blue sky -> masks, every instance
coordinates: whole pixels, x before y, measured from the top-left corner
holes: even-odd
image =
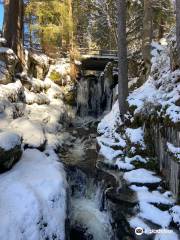
[[[3,4],[0,4],[0,30],[2,27],[3,19],[4,11]]]

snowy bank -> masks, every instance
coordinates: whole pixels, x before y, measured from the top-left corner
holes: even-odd
[[[24,239],[31,240],[42,240],[47,239],[51,240],[56,239],[65,239],[66,200],[66,183],[64,170],[62,166],[58,161],[58,158],[53,151],[43,153],[37,150],[29,149],[24,151],[21,159],[14,167],[14,168],[7,173],[0,175],[0,189],[1,193],[0,200],[0,239],[7,240],[20,240]]]

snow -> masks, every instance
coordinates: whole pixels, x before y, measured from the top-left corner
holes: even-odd
[[[118,101],[116,101],[113,106],[111,111],[106,115],[103,118],[98,125],[97,132],[102,135],[98,137],[97,136],[97,141],[100,148],[100,149],[99,153],[105,157],[106,161],[107,162],[111,164],[115,164],[115,161],[113,162],[118,156],[123,155],[123,150],[120,150],[126,147],[126,142],[123,138],[120,133],[117,132],[118,128],[122,123],[120,117],[120,115]],[[125,168],[130,166],[126,166],[121,162],[117,161],[117,165],[120,167]],[[116,150],[112,147],[117,147]]]
[[[170,212],[174,222],[179,226],[179,230],[180,228],[180,206],[176,205],[170,209]]]
[[[136,217],[131,218],[129,221],[130,226],[135,229],[135,228],[140,227],[144,230],[144,233],[149,234],[150,234],[150,230],[151,230],[149,226],[140,218],[136,216]]]
[[[49,104],[50,102],[50,100],[49,99],[45,93],[36,93],[36,94],[27,90],[25,92],[25,102],[28,104],[32,104],[36,103],[40,105],[43,104]]]
[[[142,218],[146,219],[164,228],[168,227],[172,219],[168,211],[163,211],[159,209],[151,204],[144,202],[140,202],[140,213],[137,215],[140,216]]]
[[[30,120],[23,118],[19,118],[15,120],[10,124],[10,128],[12,129],[20,135],[21,135],[23,139],[23,143],[31,147],[37,147],[37,148],[41,146],[45,143],[45,137],[42,125],[37,122],[34,122]]]
[[[180,160],[180,147],[176,147],[172,144],[168,142],[167,145],[169,152],[173,154],[176,158]]]
[[[137,107],[135,111],[135,113],[139,112],[141,111],[143,107],[145,102],[148,100],[150,102],[155,102],[156,100],[157,95],[157,91],[155,87],[151,78],[148,78],[150,79],[146,81],[144,85],[143,85],[139,88],[131,93],[128,98],[128,102],[130,106],[135,106]]]
[[[121,161],[121,159],[117,159],[116,162],[117,167],[118,165],[118,169],[131,170],[135,168],[134,165],[131,164],[126,162]]]
[[[137,161],[143,163],[147,163],[147,159],[146,159],[139,155],[134,155],[136,156],[132,157],[131,158],[126,156],[125,158],[125,162],[128,163],[132,163],[133,161]]]
[[[160,233],[156,234],[155,238],[153,239],[156,240],[179,240],[179,238],[177,234],[175,232],[171,231],[168,233]],[[162,230],[163,232],[163,229]]]
[[[6,85],[0,85],[0,99],[12,102],[16,102],[18,101],[20,96],[22,95],[23,87],[20,81],[16,81],[15,83],[10,83]]]
[[[104,156],[107,160],[111,161],[118,156],[123,154],[122,150],[114,150],[111,148],[102,144],[100,149],[99,153]]]
[[[155,176],[154,177],[155,173],[154,172],[146,170],[146,169],[141,168],[139,169],[133,170],[124,174],[124,179],[131,183],[157,183],[161,181],[161,179],[159,177]]]
[[[145,201],[143,202],[150,203],[154,203],[161,204],[170,205],[174,204],[174,200],[173,199],[168,197],[164,195],[158,191],[154,191],[150,192],[147,187],[143,186],[144,187],[141,187],[134,185],[130,187],[132,188],[131,189],[137,192],[137,195],[140,202]]]
[[[8,151],[12,149],[17,146],[21,145],[21,137],[18,135],[12,132],[0,132],[0,148],[1,148],[6,151]]]
[[[44,54],[39,52],[40,53],[36,52],[31,52],[31,57],[36,61],[42,65],[43,65],[47,66],[49,63],[49,57],[48,56]]]
[[[144,140],[144,133],[142,128],[141,127],[136,129],[128,128],[126,130],[126,134],[130,140],[132,144],[138,144],[144,147],[145,147]]]
[[[66,215],[66,191],[67,183],[66,183],[64,170],[61,164],[57,162],[58,158],[54,152],[52,151],[47,152],[48,156],[38,150],[32,149],[25,150],[21,159],[14,167],[13,169],[6,173],[0,175],[0,191],[3,193],[0,197],[0,239],[7,240],[19,240],[23,239],[32,240],[36,240],[53,239],[52,235],[56,235],[58,239],[65,239],[65,226],[64,226]]]
[[[0,43],[6,44],[7,42],[5,38],[0,37]]]
[[[0,47],[0,53],[14,54],[13,50],[9,48],[5,47]]]
[[[180,85],[178,80],[180,73],[179,69],[172,72],[170,68],[170,63],[169,50],[167,44],[160,45],[160,44],[153,42],[153,49],[151,53],[152,55],[152,60],[151,75],[145,83],[139,88],[134,91],[129,95],[128,100],[130,106],[135,106],[136,108],[134,113],[150,114],[153,110],[152,106],[157,107],[155,106],[160,106],[159,110],[156,111],[160,116],[167,117],[174,123],[180,122],[180,106],[176,105],[176,103],[179,99],[179,93]]]
[[[122,123],[120,117],[120,115],[118,101],[116,101],[112,108],[112,110],[106,115],[105,116],[101,121],[98,126],[98,130],[97,128],[98,133],[103,134],[105,134],[106,137],[113,134]]]

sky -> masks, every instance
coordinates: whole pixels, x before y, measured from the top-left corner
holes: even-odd
[[[2,28],[3,18],[4,13],[3,4],[0,4],[0,30]]]

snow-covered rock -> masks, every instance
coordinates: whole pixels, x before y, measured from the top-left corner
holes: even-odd
[[[33,77],[43,80],[48,72],[50,65],[50,58],[46,55],[42,53],[33,51],[32,51],[27,54],[27,60],[28,58],[27,64],[28,74],[32,76]]]
[[[41,148],[41,149],[45,147],[45,143],[46,141],[44,131],[42,126],[40,123],[23,118],[17,118],[16,120],[12,121],[12,122],[9,127],[9,128],[14,130],[16,132],[21,136],[22,136],[24,145],[35,148]]]
[[[10,169],[20,158],[22,153],[21,148],[21,137],[18,135],[12,132],[0,132],[0,172],[2,172]]]
[[[151,204],[142,201],[141,203],[140,201],[140,213],[137,215],[144,219],[148,220],[164,228],[168,227],[172,219],[172,218],[168,211],[163,211],[156,207]]]
[[[14,50],[4,47],[0,47],[0,84],[6,84],[12,82],[13,76],[15,72],[15,68],[18,62],[18,58],[17,57],[13,51]]]
[[[159,177],[155,176],[155,173],[151,171],[146,170],[146,169],[141,168],[139,169],[133,170],[129,172],[126,172],[124,175],[124,179],[131,183],[135,183],[144,185],[148,184],[159,183],[161,182],[161,179]]]
[[[44,153],[34,149],[28,149],[24,151],[21,159],[14,167],[14,168],[7,173],[0,175],[0,192],[2,193],[0,197],[0,239],[7,240],[20,240],[24,239],[31,240],[43,240],[47,239],[51,240],[58,239],[65,240],[65,231],[66,205],[67,197],[66,192],[67,184],[65,179],[65,175],[63,167],[58,161],[57,155],[52,150]]]
[[[174,222],[178,225],[178,226],[180,230],[180,206],[176,205],[170,209],[170,212]]]
[[[133,114],[139,114],[143,115],[147,117],[156,112],[158,117],[163,117],[164,119],[168,118],[170,122],[174,123],[178,123],[180,120],[180,107],[178,103],[180,98],[179,91],[180,87],[179,80],[180,73],[179,69],[171,71],[169,52],[169,47],[160,45],[156,43],[153,43],[152,60],[151,75],[147,81],[139,88],[131,93],[128,98],[129,105],[136,108]]]
[[[125,131],[125,133],[129,139],[132,145],[139,145],[144,148],[145,148],[144,137],[144,132],[142,128],[141,127],[139,128],[134,129],[132,128],[127,128]]]

